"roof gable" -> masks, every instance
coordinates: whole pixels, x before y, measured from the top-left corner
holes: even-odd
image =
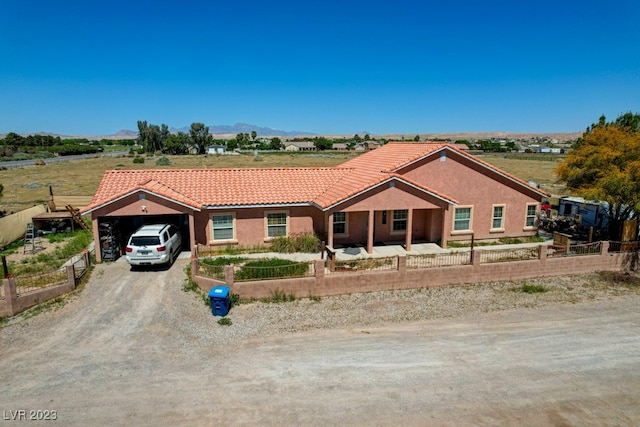
[[[476,165],[504,177],[520,186],[547,198],[549,194],[530,184],[458,148],[451,144],[445,143],[426,142],[422,143],[389,142],[381,147],[344,163],[340,166],[362,169],[377,170],[384,172],[392,172],[401,173],[399,171],[428,157],[439,155],[443,151],[449,151],[454,152],[468,159]]]

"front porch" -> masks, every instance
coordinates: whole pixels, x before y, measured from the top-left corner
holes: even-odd
[[[378,258],[397,256],[432,254],[448,253],[451,252],[435,243],[413,243],[408,251],[405,244],[394,242],[389,243],[379,242],[372,246],[371,252],[368,252],[366,246],[362,244],[337,245],[331,249],[336,253],[336,256],[340,259]]]
[[[396,255],[415,252],[420,253],[426,248],[443,250],[440,246],[433,242],[440,242],[444,234],[445,212],[444,208],[409,208],[399,209],[393,209],[358,211],[349,210],[329,212],[326,217],[327,231],[325,236],[328,247],[335,249],[344,249],[347,255],[351,253],[359,255],[367,254],[374,256],[379,253]]]

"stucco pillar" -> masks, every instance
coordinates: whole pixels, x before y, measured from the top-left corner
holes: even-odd
[[[230,287],[233,285],[234,281],[234,266],[232,265],[226,265],[225,267],[224,265],[225,284]]]
[[[327,246],[328,246],[333,249],[333,240],[334,236],[333,229],[333,221],[334,217],[332,211],[328,216],[328,231]]]
[[[447,214],[447,210],[449,209],[441,208],[442,221],[441,236],[441,247],[444,249],[448,248],[447,247],[447,238],[448,240],[447,226],[449,225]]]
[[[92,228],[94,239],[94,243],[96,263],[100,263],[102,261],[101,254],[101,248],[99,232],[99,218],[95,217],[97,218],[92,218]]]
[[[67,283],[73,287],[74,289],[76,284],[75,279],[75,271],[74,266],[75,265],[71,264],[66,266],[67,279]]]
[[[540,245],[539,248],[539,261],[543,264],[546,260],[547,259],[548,247],[547,245]]]
[[[413,210],[414,209],[408,209],[407,220],[406,237],[405,250],[407,251],[411,251],[412,232]]]
[[[371,210],[369,211],[368,220],[368,225],[367,248],[367,253],[372,255],[374,243],[374,225],[375,211]]]
[[[11,317],[18,311],[17,296],[16,283],[15,278],[11,277],[2,280],[2,284],[3,282],[5,301]]]
[[[325,261],[323,260],[315,260],[314,262],[315,276],[316,280],[316,284],[320,284],[323,283],[325,274]]]
[[[191,251],[191,256],[196,256],[197,254],[196,252],[197,244],[195,236],[195,232],[194,215],[193,211],[191,211],[188,216],[189,226],[189,230],[191,245],[190,243]]]

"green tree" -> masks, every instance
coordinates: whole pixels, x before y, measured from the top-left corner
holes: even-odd
[[[238,148],[238,141],[235,139],[231,139],[227,141],[226,146],[227,151],[232,151]]]
[[[591,125],[575,145],[575,149],[569,152],[564,162],[559,165],[556,170],[557,175],[567,188],[588,199],[600,200],[608,203],[609,237],[613,240],[621,240],[623,220],[637,218],[640,211],[640,131],[637,126],[638,121],[630,115],[609,123],[603,115],[597,124]]]
[[[255,141],[257,137],[257,133],[254,129],[252,132],[251,130],[251,140],[254,141]]]
[[[189,142],[189,137],[186,133],[182,132],[178,132],[177,134],[169,134],[165,143],[164,142],[164,147],[163,152],[167,154],[178,155],[188,154]]]
[[[416,136],[415,134],[414,141],[416,142],[420,141],[420,136],[418,133]]]
[[[140,119],[137,123],[138,131],[138,135],[136,140],[137,144],[143,147],[147,146],[146,145],[146,140],[148,131],[148,124],[146,120],[144,121],[140,121]]]
[[[284,147],[283,146],[281,139],[277,137],[273,137],[270,142],[269,147],[270,150],[280,150]]]
[[[6,145],[13,145],[17,146],[21,145],[22,142],[24,138],[18,134],[13,132],[9,132],[5,137],[4,141]]]
[[[147,137],[146,141],[147,145],[144,147],[146,152],[150,154],[154,153],[157,151],[162,151],[162,140],[160,126],[151,124],[147,129]]]
[[[333,142],[330,140],[324,137],[316,137],[314,140],[314,145],[317,150],[327,150],[332,148]]]
[[[209,128],[202,123],[192,122],[189,132],[190,145],[197,150],[197,154],[204,154],[208,145],[209,145],[211,140],[211,136],[209,133]]]

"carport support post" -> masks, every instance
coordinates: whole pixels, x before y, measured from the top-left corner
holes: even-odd
[[[99,218],[95,218],[95,220],[92,216],[92,224],[94,240],[95,253],[96,263],[101,263],[102,261],[101,253],[100,236],[98,224],[100,219]]]
[[[374,209],[369,211],[368,220],[368,224],[367,247],[367,251],[368,255],[373,253],[374,239],[374,223],[375,213]]]

